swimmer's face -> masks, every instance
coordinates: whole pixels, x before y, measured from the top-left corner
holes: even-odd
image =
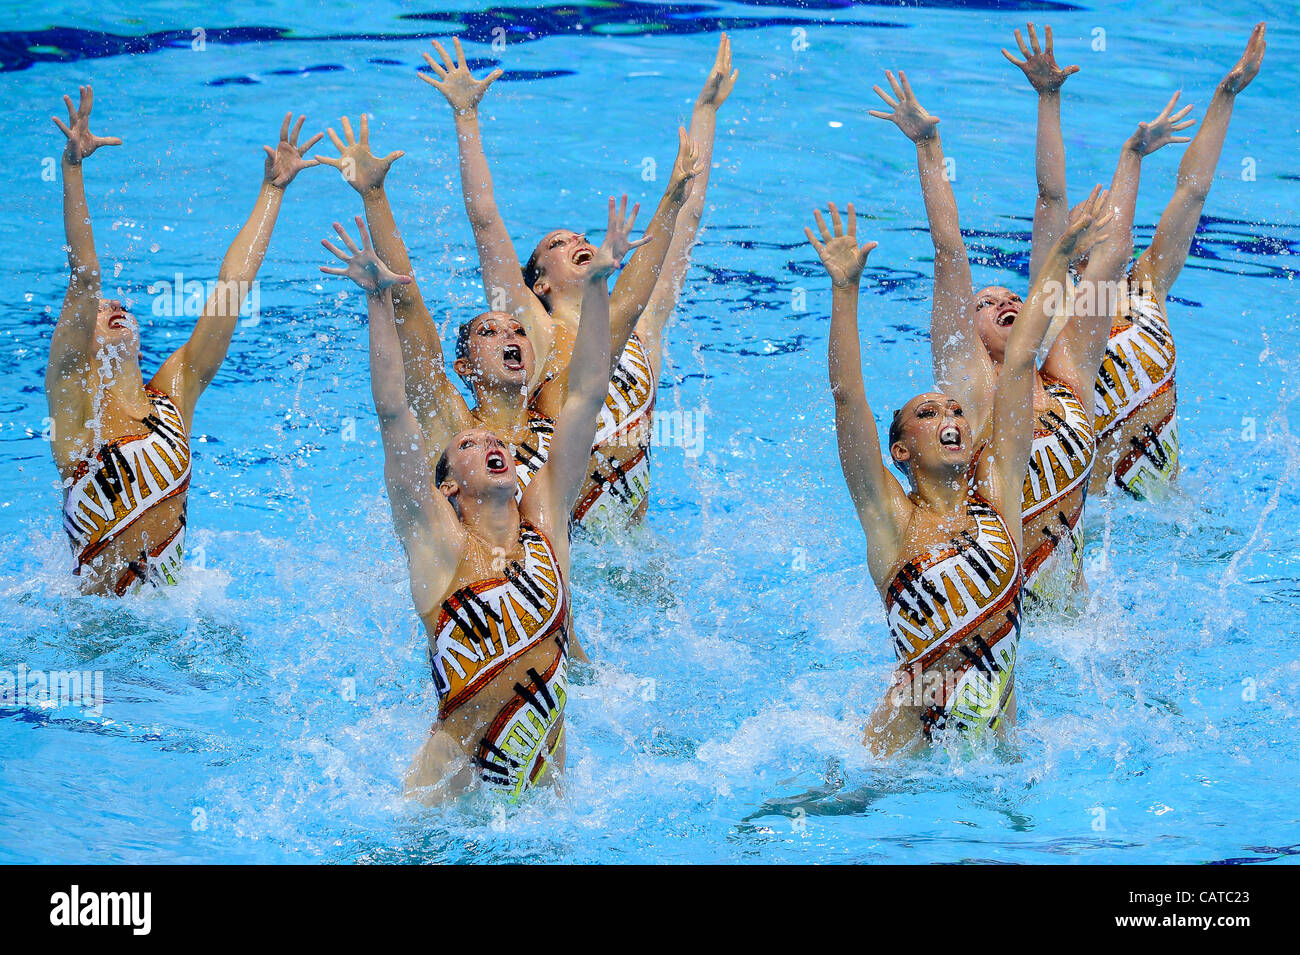
[[[472,387],[478,382],[496,386],[526,387],[535,367],[535,355],[524,326],[511,316],[496,312],[487,312],[471,320],[465,358],[456,360],[454,367],[458,374]]]
[[[1023,303],[1020,296],[1004,287],[992,286],[980,290],[976,296],[977,315],[976,326],[981,339],[990,356],[999,363],[1005,354],[1011,328],[1019,314]]]
[[[103,346],[116,352],[123,358],[131,360],[138,360],[139,352],[139,340],[138,323],[120,300],[99,299],[95,327],[95,339]]]
[[[516,488],[516,479],[510,446],[495,433],[485,429],[468,429],[457,434],[448,445],[448,473],[438,489],[449,498],[455,497],[481,499],[503,490],[512,496]]]
[[[902,411],[901,436],[891,445],[890,452],[893,460],[914,470],[918,465],[923,468],[967,468],[973,455],[971,427],[958,401],[939,392],[933,392],[916,396],[905,405]]]
[[[539,269],[538,278],[533,287],[533,292],[543,299],[557,290],[573,287],[584,280],[597,249],[589,243],[584,235],[565,230],[557,230],[548,234],[536,248],[532,256]]]

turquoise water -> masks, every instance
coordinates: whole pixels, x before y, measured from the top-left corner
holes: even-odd
[[[566,5],[546,15],[483,5],[364,3],[303,17],[292,3],[233,4],[218,16],[203,5],[152,2],[127,19],[75,3],[0,11],[7,214],[0,217],[0,352],[8,366],[0,389],[0,669],[102,671],[103,707],[0,706],[0,862],[860,861],[1149,862],[1286,861],[1300,852],[1295,726],[1300,704],[1300,457],[1295,450],[1300,176],[1288,93],[1300,50],[1288,3],[1188,14],[1185,5],[998,4],[925,6],[739,3]],[[703,453],[657,448],[650,521],[625,544],[579,542],[573,568],[580,633],[596,662],[573,689],[566,784],[505,812],[474,797],[450,809],[421,810],[400,797],[400,778],[436,707],[381,483],[381,455],[367,385],[363,303],[317,271],[330,222],[359,212],[357,197],[331,169],[307,169],[291,187],[260,281],[260,322],[239,330],[226,365],[198,408],[188,542],[195,559],[181,587],[114,605],[75,594],[44,423],[43,364],[65,281],[58,185],[40,174],[63,140],[48,118],[79,82],[96,86],[95,130],[127,141],[86,164],[100,258],[141,320],[147,370],[188,335],[190,319],[153,315],[150,283],[210,277],[256,195],[263,153],[287,108],[307,113],[309,131],[367,110],[377,152],[405,148],[388,188],[431,307],[447,329],[482,308],[476,256],[461,204],[449,110],[414,74],[427,36],[461,33],[470,57],[508,70],[483,107],[485,134],[504,215],[522,251],[552,227],[598,228],[610,192],[654,203],[662,185],[641,180],[644,157],[667,164],[723,28],[730,30],[741,83],[724,109],[697,263],[669,333],[659,410],[703,416]],[[1032,201],[1033,96],[998,50],[1027,18],[1054,25],[1060,62],[1084,67],[1064,90],[1072,199],[1110,175],[1119,142],[1180,87],[1198,116],[1259,18],[1270,20],[1261,76],[1240,98],[1201,230],[1169,307],[1178,346],[1184,471],[1180,494],[1162,508],[1112,498],[1088,504],[1090,606],[1082,618],[1034,620],[1021,647],[1019,730],[1005,752],[878,762],[859,746],[862,725],[893,667],[879,599],[865,570],[864,544],[837,463],[826,374],[827,280],[801,233],[817,203],[856,201],[862,235],[877,239],[861,309],[868,394],[882,415],[928,384],[929,244],[910,143],[866,112],[885,68],[905,67],[922,102],[940,117],[979,283],[1024,288]],[[1178,146],[1146,161],[1136,221],[1144,243],[1172,190]],[[507,28],[505,51],[491,49],[494,25]]]

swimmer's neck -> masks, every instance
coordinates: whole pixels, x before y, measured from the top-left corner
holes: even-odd
[[[494,386],[479,382],[475,386],[474,391],[476,402],[472,412],[475,418],[491,430],[508,431],[513,434],[527,422],[527,389],[512,385]]]
[[[576,330],[579,324],[581,312],[581,306],[586,282],[578,283],[571,289],[558,289],[551,292],[550,299],[550,314],[553,321],[560,322]]]
[[[953,515],[965,513],[973,489],[969,480],[964,472],[954,473],[950,470],[946,470],[940,475],[918,474],[911,497],[916,505],[939,515]]]
[[[488,497],[480,500],[464,500],[461,507],[461,523],[467,531],[492,548],[499,547],[508,552],[514,548],[519,536],[520,517],[513,491],[507,491],[503,498]]]
[[[1046,392],[1044,387],[1040,368],[1036,366],[1034,372],[1033,393],[1036,406],[1042,404],[1046,397]],[[995,378],[1002,373],[1004,356],[995,356],[989,352],[989,356]]]
[[[101,394],[103,402],[101,409],[110,409],[132,417],[142,418],[151,412],[152,404],[144,386],[142,375],[137,362],[129,360],[122,360],[114,363],[110,377],[104,373],[104,367],[100,365],[99,378],[96,393]]]

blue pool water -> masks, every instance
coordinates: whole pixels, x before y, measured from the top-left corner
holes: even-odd
[[[1163,0],[1141,6],[1055,3],[567,5],[547,13],[470,3],[369,2],[307,16],[293,3],[138,3],[129,19],[92,4],[54,3],[0,11],[0,89],[7,121],[0,303],[0,669],[101,671],[104,706],[0,706],[0,862],[856,861],[1283,862],[1300,854],[1296,722],[1300,712],[1300,454],[1296,453],[1300,347],[1294,256],[1300,247],[1300,177],[1289,97],[1300,48],[1290,3],[1239,4],[1210,12]],[[730,30],[741,79],[721,118],[705,231],[668,343],[659,409],[703,416],[703,452],[657,448],[650,521],[626,543],[578,543],[573,568],[580,631],[596,662],[571,697],[566,784],[505,812],[480,799],[429,811],[402,799],[400,777],[436,706],[381,483],[379,440],[368,393],[363,305],[346,285],[318,274],[329,223],[360,211],[356,196],[330,168],[306,170],[291,187],[260,281],[261,322],[239,330],[226,365],[198,408],[190,515],[191,570],[178,588],[116,605],[75,594],[44,425],[43,369],[65,281],[59,183],[42,179],[43,159],[59,155],[59,95],[95,84],[95,130],[127,141],[90,159],[86,177],[101,259],[142,320],[147,369],[185,339],[190,319],[153,315],[148,286],[175,276],[210,279],[258,189],[262,152],[288,108],[307,113],[309,131],[367,110],[377,152],[405,148],[388,187],[431,306],[447,328],[481,309],[476,256],[461,205],[448,107],[413,75],[429,36],[464,35],[469,56],[508,71],[484,104],[485,136],[505,217],[522,251],[552,227],[598,228],[607,194],[625,191],[652,205],[662,185],[641,180],[644,157],[668,163],[722,29]],[[905,67],[921,100],[940,117],[979,282],[1024,287],[1032,200],[1033,94],[997,50],[1027,18],[1054,25],[1060,62],[1084,67],[1064,90],[1072,197],[1109,177],[1120,141],[1179,87],[1199,115],[1257,19],[1270,20],[1264,71],[1240,98],[1201,230],[1169,307],[1178,345],[1184,472],[1180,494],[1161,508],[1112,498],[1088,504],[1089,612],[1032,624],[1020,651],[1020,727],[1004,752],[878,762],[859,746],[862,725],[893,667],[879,600],[865,570],[864,543],[838,468],[826,376],[827,281],[801,234],[815,204],[856,201],[863,235],[877,239],[861,312],[868,394],[882,416],[928,384],[929,246],[910,144],[867,113],[885,68]],[[1180,151],[1173,146],[1147,160],[1137,213],[1143,243],[1171,192]]]

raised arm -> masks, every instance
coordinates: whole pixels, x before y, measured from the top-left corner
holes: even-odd
[[[1107,194],[1097,187],[1079,209],[1049,254],[1012,329],[995,391],[989,453],[981,460],[979,480],[987,486],[990,498],[1007,520],[1019,546],[1021,534],[1022,489],[1033,440],[1033,399],[1037,352],[1054,316],[1061,310],[1068,265],[1089,254],[1105,236],[1111,218]]]
[[[477,245],[484,288],[490,310],[510,313],[523,324],[539,359],[532,387],[539,382],[546,369],[554,341],[553,323],[545,308],[524,282],[520,262],[495,200],[493,183],[483,145],[477,110],[479,103],[492,83],[503,74],[501,70],[495,70],[482,80],[476,80],[469,71],[459,39],[453,39],[456,62],[438,42],[432,42],[439,59],[427,53],[422,54],[434,75],[419,73],[419,77],[441,92],[453,109],[464,203]]]
[[[679,148],[666,189],[644,234],[649,241],[640,246],[616,280],[610,296],[610,306],[613,323],[611,335],[614,361],[630,336],[653,293],[672,242],[679,214],[692,188],[692,181],[702,169],[698,146],[683,128],[679,128]]]
[[[817,252],[832,282],[832,309],[828,364],[831,391],[835,405],[836,429],[841,467],[868,543],[868,556],[874,579],[879,579],[898,551],[908,503],[905,490],[884,464],[877,427],[865,393],[862,373],[857,310],[861,275],[868,256],[878,243],[857,244],[855,208],[851,202],[847,207],[848,228],[847,233],[836,205],[828,204],[834,232],[829,229],[819,209],[814,213],[821,239],[806,227],[804,233]]]
[[[1189,145],[1179,168],[1176,190],[1161,218],[1151,245],[1138,260],[1133,275],[1135,281],[1149,282],[1159,297],[1166,295],[1183,268],[1224,144],[1236,95],[1252,81],[1259,71],[1265,51],[1265,24],[1261,22],[1254,28],[1243,56],[1218,85],[1198,132]]]
[[[1106,239],[1098,244],[1089,259],[1075,294],[1073,314],[1051,346],[1042,367],[1046,374],[1067,382],[1081,395],[1089,392],[1104,356],[1111,324],[1122,290],[1121,284],[1132,254],[1134,213],[1142,158],[1167,144],[1189,142],[1189,137],[1174,135],[1192,126],[1195,120],[1185,119],[1192,107],[1188,106],[1173,112],[1180,95],[1176,92],[1163,110],[1153,121],[1140,123],[1134,134],[1124,143],[1112,182],[1108,203],[1113,215],[1108,227]]]
[[[367,292],[372,395],[378,416],[385,456],[385,480],[396,530],[407,556],[413,599],[420,614],[436,605],[455,571],[465,541],[464,532],[450,502],[433,488],[433,477],[423,434],[407,402],[404,372],[391,293],[393,287],[410,284],[411,278],[394,274],[375,254],[361,216],[355,219],[363,244],[359,249],[339,223],[333,225],[348,251],[344,252],[326,240],[321,243],[347,265],[343,267],[320,267],[323,273],[350,277]]]
[[[63,97],[68,113],[68,124],[51,117],[67,139],[62,157],[63,197],[63,217],[68,249],[69,283],[59,318],[52,335],[50,357],[46,374],[46,388],[52,416],[59,426],[75,422],[58,420],[77,413],[85,389],[71,387],[66,379],[82,375],[89,371],[95,350],[95,326],[101,290],[101,276],[83,181],[83,161],[102,145],[121,145],[121,138],[96,136],[89,131],[89,119],[93,105],[93,89],[83,85],[79,90],[79,104],[75,109],[69,96]]]
[[[904,73],[886,72],[894,97],[877,86],[872,88],[894,112],[870,111],[872,116],[894,122],[916,146],[919,172],[935,256],[931,327],[931,348],[935,379],[939,388],[960,401],[978,436],[990,411],[996,371],[976,328],[976,305],[969,261],[960,229],[956,201],[947,172],[937,126],[939,119],[926,111],[917,100]]]
[[[1019,29],[1013,32],[1023,60],[1018,60],[1004,48],[1001,53],[1023,72],[1038,95],[1038,104],[1035,165],[1038,190],[1033,223],[1030,269],[1030,283],[1034,280],[1047,253],[1059,238],[1067,224],[1068,212],[1065,153],[1061,126],[1060,89],[1067,78],[1080,70],[1077,64],[1060,69],[1055,60],[1052,29],[1046,25],[1044,47],[1040,47],[1035,25],[1031,22],[1026,25],[1030,41],[1028,47]]]
[[[610,309],[609,278],[629,250],[640,247],[650,240],[629,241],[633,220],[627,214],[627,196],[617,205],[611,196],[608,206],[608,224],[605,236],[591,263],[582,302],[580,320],[568,373],[568,386],[555,426],[547,461],[524,493],[521,510],[545,529],[557,547],[562,537],[567,554],[567,529],[570,515],[589,468],[598,417],[608,391]]]
[[[722,33],[715,61],[696,102],[692,115],[689,137],[699,150],[698,173],[691,185],[686,201],[677,217],[670,244],[652,294],[636,323],[636,330],[648,352],[654,374],[657,378],[662,355],[662,332],[674,309],[690,265],[691,255],[701,221],[711,171],[718,110],[730,94],[738,77],[738,71],[732,69],[730,38]]]
[[[239,319],[239,313],[264,260],[287,186],[302,169],[317,165],[317,161],[304,158],[304,154],[322,137],[319,133],[300,147],[297,143],[306,116],[300,116],[291,133],[292,112],[283,119],[277,148],[263,147],[266,153],[263,180],[252,212],[230,246],[221,264],[217,285],[209,297],[189,339],[163,363],[154,379],[181,407],[187,421],[192,420],[193,409],[200,395],[212,381],[223,363]]]
[[[449,439],[461,429],[468,415],[467,405],[447,374],[445,360],[437,329],[416,281],[391,287],[406,381],[407,399],[436,455]],[[317,160],[338,169],[346,182],[359,193],[378,257],[400,275],[415,276],[409,254],[399,230],[384,185],[391,164],[405,154],[399,150],[380,158],[371,151],[367,114],[360,115],[360,136],[355,136],[349,118],[342,117],[343,138],[331,127],[326,131],[339,152],[339,157],[317,156]]]

